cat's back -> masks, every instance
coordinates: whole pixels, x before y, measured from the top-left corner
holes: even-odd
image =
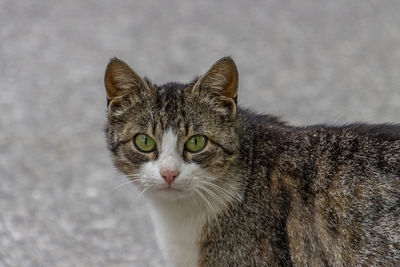
[[[320,125],[301,128],[299,130],[300,141],[309,140],[314,151],[314,158],[316,162],[321,160],[331,166],[336,166],[336,172],[339,166],[346,166],[349,171],[356,172],[356,177],[370,177],[374,171],[378,178],[386,179],[386,176],[395,176],[400,179],[400,125],[392,124],[365,124],[359,123],[342,126],[328,126]]]
[[[400,263],[400,125],[381,124],[377,125],[359,124],[352,124],[347,126],[334,127],[322,125],[285,130],[290,132],[289,139],[281,141],[289,152],[283,152],[284,158],[279,161],[285,163],[279,168],[284,178],[285,188],[292,199],[290,212],[287,219],[288,242],[292,252],[291,256],[293,261],[302,264],[313,264],[344,265],[348,264],[391,265]]]
[[[319,125],[307,127],[295,127],[287,126],[274,117],[245,113],[247,126],[242,139],[243,162],[246,162],[249,175],[246,194],[249,200],[257,202],[243,205],[244,210],[248,207],[265,218],[259,220],[258,235],[264,237],[259,239],[248,236],[246,242],[254,242],[252,246],[260,248],[260,261],[275,262],[279,265],[314,266],[350,266],[356,264],[381,265],[391,266],[400,263],[400,126],[388,124],[371,125],[367,124],[354,124],[342,126],[331,126]],[[282,248],[269,255],[264,250],[266,240],[270,243],[276,242]],[[280,235],[279,241],[267,239],[270,226]],[[290,254],[285,253],[286,244]],[[241,211],[244,215],[249,212]],[[238,223],[237,230],[241,227]]]
[[[265,165],[275,166],[276,161],[281,162],[293,162],[286,167],[293,165],[299,165],[298,160],[303,161],[302,167],[315,166],[318,161],[323,162],[327,165],[337,165],[346,164],[354,168],[361,165],[367,169],[374,169],[378,172],[400,176],[400,124],[377,124],[357,123],[339,126],[323,125],[325,124],[302,127],[297,127],[289,125],[281,121],[276,117],[268,115],[260,115],[246,110],[241,114],[244,114],[247,124],[247,129],[244,136],[252,139],[250,149],[260,158],[265,161]]]
[[[329,132],[333,132],[339,134],[347,132],[351,133],[358,136],[360,138],[369,138],[376,141],[393,141],[400,140],[400,124],[392,124],[388,123],[378,124],[356,123],[340,126],[319,125],[309,126],[301,129],[308,130],[316,130],[323,129]]]
[[[305,130],[312,132],[315,138],[314,156],[315,176],[310,185],[309,197],[313,199],[309,218],[313,218],[312,223],[318,238],[317,244],[325,248],[323,250],[330,262],[347,263],[355,264],[360,263],[371,265],[393,265],[400,263],[400,131],[399,125],[380,124],[376,125],[360,124],[353,124],[340,127],[312,127]]]
[[[373,125],[367,124],[352,124],[348,126],[348,127],[353,130],[360,134],[365,135],[376,138],[389,141],[400,140],[400,124],[371,124]]]

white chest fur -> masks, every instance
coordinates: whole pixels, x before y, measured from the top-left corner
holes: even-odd
[[[206,216],[199,208],[190,204],[190,202],[180,203],[183,201],[178,201],[175,203],[163,203],[156,201],[152,201],[152,217],[156,231],[157,238],[160,248],[167,263],[172,267],[193,267],[198,265],[199,245],[199,241],[200,235],[206,221]]]

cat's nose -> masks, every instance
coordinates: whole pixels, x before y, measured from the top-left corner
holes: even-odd
[[[160,172],[161,175],[168,184],[171,185],[175,179],[179,174],[179,173],[178,169],[162,169]]]

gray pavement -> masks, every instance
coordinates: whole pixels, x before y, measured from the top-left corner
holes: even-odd
[[[325,1],[318,0],[220,1],[150,1],[62,0],[58,1],[0,0],[0,266],[162,266],[163,262],[156,244],[145,200],[137,197],[138,191],[131,185],[117,186],[126,181],[112,166],[104,141],[105,103],[103,81],[104,68],[110,58],[116,56],[126,61],[140,74],[160,83],[172,80],[187,81],[204,72],[220,57],[230,55],[236,60],[240,74],[239,103],[259,111],[281,115],[285,120],[297,125],[321,123],[344,123],[353,121],[383,122],[400,120],[400,0],[348,0]]]

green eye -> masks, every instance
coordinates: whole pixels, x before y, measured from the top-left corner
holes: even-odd
[[[134,143],[138,150],[142,151],[143,152],[150,152],[154,150],[155,150],[156,145],[154,140],[149,136],[145,134],[137,134],[134,139]]]
[[[202,150],[206,145],[207,141],[206,137],[202,135],[194,135],[187,140],[185,144],[185,148],[190,152],[198,152]]]

